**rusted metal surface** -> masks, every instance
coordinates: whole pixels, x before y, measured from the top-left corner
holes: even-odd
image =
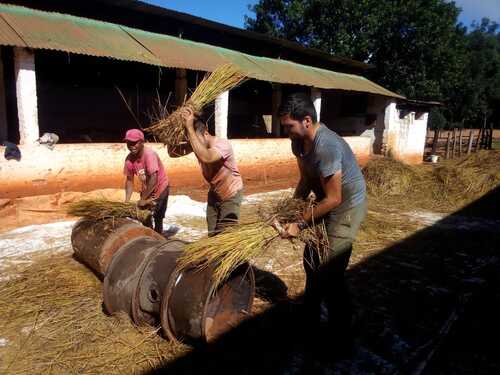
[[[146,265],[146,262],[149,256],[160,243],[158,240],[147,237],[139,237],[122,246],[114,256],[104,279],[103,295],[105,310],[110,314],[122,311],[132,317],[132,299],[138,285],[139,278]]]
[[[150,255],[142,272],[136,290],[132,299],[132,317],[134,322],[139,325],[143,324],[147,324],[155,326],[159,323],[160,308],[162,295],[170,276],[175,268],[177,259],[182,252],[182,250],[186,243],[185,241],[177,240],[168,240],[168,241],[160,243]]]
[[[235,65],[248,77],[266,81],[296,84],[328,89],[336,89],[363,92],[399,98],[403,97],[380,86],[361,76],[346,74],[304,65],[284,60],[254,56],[228,49],[128,27],[74,16],[46,12],[0,3],[0,44],[34,48],[50,49],[96,56],[101,56],[168,67],[188,68],[198,70],[211,71],[222,64],[230,63]]]
[[[255,288],[254,274],[252,268],[248,266],[244,266],[239,268],[225,284],[219,289],[215,295],[206,306],[204,314],[204,334],[206,341],[210,342],[237,325],[243,320],[248,317],[253,303]]]
[[[172,275],[164,292],[161,307],[161,322],[164,333],[171,339],[190,342],[203,341],[212,341],[221,334],[242,321],[248,314],[252,306],[255,289],[255,283],[253,271],[249,265],[243,265],[233,273],[227,282],[218,290],[214,296],[210,295],[212,270],[211,268],[203,270],[188,269],[180,273],[176,271]]]
[[[132,220],[123,218],[121,219],[108,219],[95,221],[82,219],[77,222],[72,230],[71,241],[75,257],[87,265],[102,279],[106,272],[114,254],[124,245],[128,242],[138,237],[144,236],[154,238],[158,240],[165,240],[162,236],[151,229],[144,226]]]

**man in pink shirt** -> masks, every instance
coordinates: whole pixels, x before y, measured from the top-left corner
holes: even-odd
[[[233,150],[229,141],[225,139],[221,139],[214,136],[209,133],[206,123],[199,117],[195,117],[194,113],[189,109],[185,109],[183,113],[185,120],[186,131],[190,144],[192,150],[195,154],[200,164],[202,171],[204,177],[210,186],[207,199],[207,223],[209,236],[215,235],[221,232],[225,226],[237,223],[240,215],[240,207],[243,196],[243,182],[237,166]]]
[[[131,129],[126,132],[124,140],[127,144],[127,147],[130,152],[125,160],[124,173],[126,175],[125,192],[125,202],[130,201],[134,187],[134,176],[138,176],[141,184],[140,199],[138,203],[138,207],[143,207],[154,206],[153,212],[154,226],[154,230],[161,234],[163,230],[163,221],[167,207],[169,192],[169,181],[162,163],[159,157],[155,151],[144,146],[144,133],[138,129]]]

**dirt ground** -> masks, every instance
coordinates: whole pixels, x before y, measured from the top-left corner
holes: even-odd
[[[370,201],[368,215],[356,240],[347,275],[357,317],[354,350],[348,359],[334,361],[315,358],[315,345],[325,339],[328,349],[334,337],[304,340],[308,325],[297,311],[304,284],[301,245],[282,241],[255,261],[257,292],[251,319],[233,332],[207,348],[188,349],[166,341],[148,332],[138,331],[125,319],[119,322],[103,315],[99,308],[101,286],[95,276],[70,257],[69,233],[71,224],[37,232],[52,239],[57,232],[60,243],[40,242],[40,247],[58,248],[62,256],[51,255],[54,264],[75,269],[85,282],[78,282],[82,293],[61,302],[60,307],[49,306],[42,295],[28,302],[36,306],[27,313],[11,307],[8,318],[0,321],[0,369],[7,373],[49,373],[137,373],[156,368],[162,361],[165,373],[236,373],[407,374],[482,374],[499,373],[500,369],[495,340],[500,331],[497,319],[500,292],[497,271],[500,264],[500,218],[498,214],[499,188],[487,196],[456,212],[438,213],[416,209],[403,210],[391,202]],[[63,205],[84,195],[101,195],[119,200],[123,191],[111,189],[92,193],[64,193],[4,202],[0,209],[0,248],[22,246],[22,233],[9,231],[20,226],[70,220],[60,209]],[[91,310],[93,319],[108,327],[110,335],[86,329],[86,341],[61,350],[53,335],[62,330],[54,316],[67,310],[73,298],[80,311]],[[296,183],[295,176],[286,179],[246,184],[247,198],[242,207],[242,219],[253,216],[258,206],[286,193]],[[190,215],[167,217],[167,221],[182,228],[178,235],[184,239],[194,239],[205,231],[205,223],[200,212],[203,203],[191,203]],[[115,353],[90,366],[88,356],[113,345],[125,345],[121,356]],[[34,269],[31,282],[46,285],[47,293],[62,294],[62,284],[50,281]],[[37,267],[36,258],[10,258],[14,260],[2,269],[4,276],[19,267],[20,262],[28,267]],[[187,195],[193,200],[204,201],[205,189],[201,188],[188,190],[176,189],[171,195]],[[63,336],[79,336],[82,323],[67,323]],[[8,334],[36,326],[39,321],[43,322],[38,331],[33,329],[29,336]],[[9,281],[0,278],[0,290],[9,288]],[[130,366],[125,357],[137,358],[137,366]],[[7,295],[0,293],[0,304],[9,302]],[[44,349],[43,361],[35,349]],[[478,341],[468,342],[470,336]],[[152,347],[158,356],[151,354]]]

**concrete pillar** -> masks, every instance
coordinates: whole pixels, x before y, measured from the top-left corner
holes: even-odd
[[[0,54],[0,142],[8,139],[8,131],[7,116],[5,90],[5,85],[4,72],[3,63]]]
[[[398,158],[399,154],[399,124],[398,111],[396,107],[396,103],[393,99],[387,102],[384,114],[384,125],[385,131],[384,148],[383,152],[385,156],[389,156],[393,157]]]
[[[38,113],[37,104],[36,76],[35,69],[35,58],[34,51],[24,48],[14,47],[14,62],[16,85],[16,89],[18,113],[19,122],[20,144],[25,145],[32,145],[39,137]]]
[[[272,134],[276,137],[280,137],[281,133],[281,127],[280,120],[278,114],[278,110],[282,100],[282,90],[280,84],[272,84]]]
[[[316,88],[311,88],[311,99],[313,102],[314,106],[316,110],[317,115],[317,119],[318,123],[320,121],[321,107],[321,90]]]
[[[216,98],[215,105],[215,135],[220,138],[227,139],[228,122],[229,100],[229,91],[226,91],[220,95]]]
[[[187,84],[186,69],[181,68],[177,68],[176,70],[175,89],[175,104],[178,106],[183,104],[186,97],[187,91]]]

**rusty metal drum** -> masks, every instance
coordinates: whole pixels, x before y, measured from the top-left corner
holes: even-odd
[[[172,239],[163,242],[149,255],[148,259],[139,279],[138,285],[132,299],[132,317],[134,322],[139,325],[149,324],[156,327],[159,323],[161,301],[163,292],[176,266],[177,258],[181,255],[186,242],[178,239]]]
[[[135,239],[122,246],[116,253],[113,258],[104,279],[103,294],[104,306],[107,313],[112,314],[121,311],[126,313],[132,318],[132,299],[138,286],[139,279],[143,271],[147,264],[149,257],[162,242],[150,237],[143,236]]]
[[[249,316],[252,307],[255,291],[255,282],[253,270],[250,265],[246,264],[239,267],[221,287],[213,295],[210,293],[212,284],[211,280],[213,269],[209,268],[203,270],[189,269],[181,272],[177,270],[173,272],[163,294],[160,315],[163,332],[170,339],[193,343],[200,342],[210,342],[237,325],[243,320]]]
[[[118,219],[88,220],[82,219],[77,222],[73,228],[71,236],[71,241],[75,256],[79,260],[95,272],[98,277],[103,278],[115,253],[124,245],[128,242],[142,236],[164,241],[164,237],[150,229],[130,219],[122,218]]]

